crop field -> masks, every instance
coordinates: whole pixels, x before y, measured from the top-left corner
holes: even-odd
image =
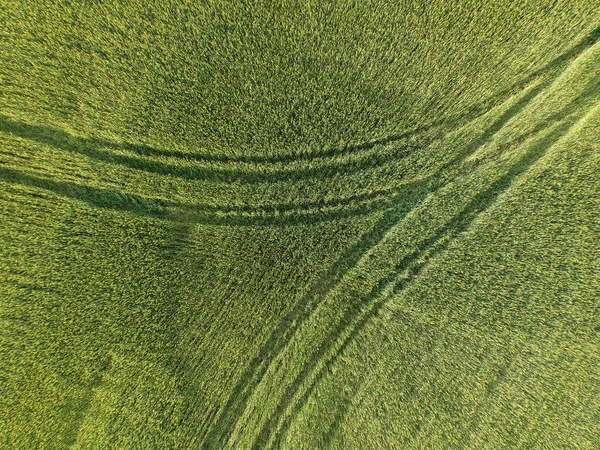
[[[475,0],[213,1],[2,1],[0,8],[0,449],[600,449],[600,8],[597,0]]]

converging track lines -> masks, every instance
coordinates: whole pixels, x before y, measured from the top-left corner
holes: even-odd
[[[478,214],[488,208],[498,196],[508,188],[514,179],[525,172],[556,142],[574,125],[580,116],[574,113],[583,103],[582,96],[586,98],[594,87],[593,82],[585,92],[563,108],[561,112],[568,118],[546,137],[536,144],[516,163],[512,165],[507,174],[492,184],[490,188],[477,195],[465,209],[433,238],[425,242],[421,248],[405,260],[397,269],[410,268],[414,262],[424,259],[430,259],[426,255],[432,252],[431,248],[440,247],[432,253],[439,253],[446,247],[449,241],[445,236],[455,236],[468,228]],[[256,449],[270,442],[279,443],[293,415],[288,415],[286,419],[281,418],[291,403],[297,391],[308,377],[311,371],[304,368],[295,381],[288,389],[277,408],[277,413],[265,423],[255,444]],[[503,127],[511,118],[515,116],[534,98],[543,90],[536,88],[521,101],[499,118],[481,138],[476,140],[445,167],[455,165],[478,149]],[[340,331],[323,340],[325,346],[332,346],[341,334],[345,334]],[[380,292],[391,282],[393,278],[384,280],[374,292]],[[273,440],[269,439],[278,416],[284,425],[277,426]],[[311,359],[311,366],[315,367],[327,352],[323,350],[323,355]],[[296,413],[308,398],[309,394],[302,396],[303,400],[293,407]],[[348,316],[340,322],[344,324],[353,320],[354,313],[350,311]],[[422,269],[417,265],[418,270],[408,276],[409,282]],[[379,302],[375,302],[370,317],[379,309]],[[322,372],[310,386],[309,391],[315,388]],[[353,331],[347,335],[349,340],[357,332]],[[538,133],[542,129],[535,129],[529,137]],[[552,121],[558,121],[558,116],[553,114]],[[527,136],[522,136],[516,140],[522,142]],[[342,348],[346,345],[348,341],[344,341]],[[542,86],[548,86],[549,81]],[[402,284],[407,284],[405,279]]]
[[[516,178],[523,174],[542,157],[544,153],[570,129],[572,122],[559,127],[546,139],[526,153],[507,173],[495,182],[486,190],[476,195],[461,213],[432,237],[424,241],[420,247],[401,261],[396,267],[396,271],[387,278],[381,280],[369,298],[359,304],[360,312],[349,307],[339,325],[329,332],[316,354],[297,376],[295,382],[290,385],[283,396],[272,419],[267,421],[254,445],[254,449],[263,448],[270,442],[275,447],[279,444],[293,417],[304,405],[333,361],[376,314],[391,296],[400,294],[434,256],[444,251],[459,234],[467,230],[476,218],[490,207],[501,193],[505,192]],[[312,378],[305,391],[297,401],[292,401],[303,384]],[[274,436],[269,440],[274,420],[278,420]],[[286,415],[286,410],[291,407],[293,411]]]

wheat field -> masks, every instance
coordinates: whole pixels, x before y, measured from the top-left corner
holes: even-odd
[[[0,449],[45,449],[596,449],[600,449],[600,10],[597,0],[385,1],[379,0],[311,1],[4,1],[0,12]]]

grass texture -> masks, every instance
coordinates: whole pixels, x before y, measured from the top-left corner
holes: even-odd
[[[483,448],[600,449],[600,10],[596,0],[450,1],[164,1],[0,1],[0,449],[406,449]]]

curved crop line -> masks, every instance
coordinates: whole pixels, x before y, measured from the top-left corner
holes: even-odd
[[[302,161],[315,162],[320,159],[334,158],[365,150],[370,150],[377,146],[384,145],[409,138],[444,124],[440,121],[398,133],[357,143],[352,143],[339,147],[332,147],[325,150],[294,154],[270,155],[240,155],[234,156],[216,155],[159,149],[142,144],[125,143],[121,145],[115,142],[104,140],[97,140],[104,146],[123,149],[139,155],[148,156],[157,156],[170,157],[201,162],[241,163],[252,164],[287,164]]]
[[[518,92],[524,89],[536,80],[547,75],[553,71],[557,70],[570,61],[576,58],[587,49],[596,44],[600,39],[600,25],[594,29],[578,43],[560,55],[550,61],[541,67],[522,78],[509,87],[485,99],[478,103],[467,107],[467,111],[458,115],[448,116],[447,118],[435,121],[423,126],[415,128],[411,131],[404,133],[374,140],[375,143],[384,143],[391,142],[395,140],[426,132],[432,129],[439,128],[447,130],[454,129],[462,124],[471,122],[482,116],[495,107],[503,103]],[[364,144],[356,144],[348,149],[359,148],[369,142]],[[549,79],[550,82],[563,72],[559,69],[559,73]],[[342,149],[331,149],[325,153],[340,151]],[[310,159],[311,154],[308,154],[306,159]]]
[[[210,448],[220,443],[229,439],[234,429],[233,423],[243,412],[252,393],[266,372],[269,365],[287,344],[300,325],[309,317],[315,301],[318,303],[341,279],[344,273],[352,268],[369,249],[382,239],[385,235],[397,222],[383,226],[388,220],[383,218],[374,229],[379,231],[377,241],[370,243],[369,247],[360,253],[356,254],[357,258],[333,279],[327,284],[328,288],[323,290],[315,290],[308,298],[304,297],[296,305],[293,311],[282,320],[279,327],[271,336],[269,340],[261,349],[260,353],[252,362],[233,390],[227,405],[218,420],[213,426],[203,447]],[[445,170],[460,163],[463,159],[489,140],[499,129],[518,113],[539,93],[541,89],[536,89],[534,93],[527,96],[511,108],[490,126],[490,130],[481,138],[474,141],[468,148],[425,180],[433,180]],[[270,427],[268,421],[263,429],[257,443],[267,440]],[[220,430],[225,427],[229,429],[224,435],[219,436]],[[342,264],[347,255],[342,255],[337,264]],[[305,312],[300,316],[299,310],[304,307]],[[426,196],[427,191],[421,196],[421,200]],[[269,351],[272,347],[276,347],[274,351]],[[327,280],[327,273],[322,280]],[[325,282],[320,281],[317,287]],[[438,183],[436,190],[442,185]],[[298,316],[301,320],[296,320]]]
[[[413,151],[426,148],[418,145],[405,145],[393,150],[392,155],[374,153],[366,155],[356,154],[354,159],[346,161],[331,161],[324,164],[291,169],[281,169],[270,171],[257,169],[253,170],[226,168],[185,167],[154,160],[119,154],[103,149],[107,147],[120,148],[116,143],[98,139],[77,137],[63,131],[43,126],[28,124],[12,120],[0,115],[0,130],[22,138],[28,139],[73,153],[77,153],[104,163],[120,165],[135,170],[191,180],[201,180],[215,182],[251,184],[276,182],[311,177],[332,177],[341,173],[345,175],[363,171],[367,169],[391,164],[410,155]],[[399,141],[408,137],[410,132],[399,135],[351,146],[352,150],[365,150]],[[126,148],[133,144],[125,144]]]
[[[216,225],[275,225],[283,226],[298,223],[313,223],[324,220],[334,220],[352,216],[365,215],[390,205],[395,197],[402,193],[423,186],[428,180],[433,180],[451,166],[455,166],[467,155],[473,152],[486,142],[510,120],[515,116],[553,80],[548,80],[535,88],[496,120],[484,134],[434,173],[423,180],[339,199],[292,204],[273,205],[260,207],[236,206],[226,208],[208,205],[198,205],[192,206],[124,193],[105,188],[85,186],[70,182],[59,181],[38,177],[8,168],[0,168],[0,178],[9,181],[16,181],[23,184],[51,190],[61,195],[85,201],[94,206],[128,211],[143,215],[166,219]],[[0,117],[0,128],[7,129],[25,137],[38,136],[36,128],[8,121],[3,121]],[[596,85],[591,85],[565,109],[571,111],[594,91]],[[549,117],[546,122],[560,119],[563,111]],[[66,145],[70,148],[80,152],[80,147],[72,142]],[[352,205],[354,209],[323,211],[327,208],[347,208]],[[59,139],[44,139],[44,143],[64,142]],[[166,212],[165,207],[171,207],[175,210]]]
[[[285,169],[274,171],[250,171],[238,169],[221,169],[192,167],[184,167],[152,160],[113,153],[102,148],[125,149],[144,156],[157,156],[177,157],[190,160],[209,161],[214,160],[206,157],[195,157],[184,152],[161,150],[150,147],[127,143],[121,144],[105,139],[77,137],[61,130],[39,125],[33,125],[11,119],[0,113],[0,130],[25,139],[33,140],[39,143],[88,157],[105,163],[121,165],[130,169],[193,180],[203,180],[221,182],[255,183],[284,181],[307,176],[316,177],[331,177],[341,173],[347,174],[361,172],[369,168],[390,164],[409,155],[412,151],[426,148],[425,146],[409,145],[403,146],[397,158],[390,159],[388,156],[375,153],[365,156],[357,154],[358,159],[353,160],[297,169]],[[324,157],[331,157],[362,150],[368,150],[380,145],[383,146],[425,132],[431,128],[455,125],[470,114],[469,113],[430,123],[410,131],[339,148],[332,148],[314,155],[302,154],[297,159],[310,161]],[[295,162],[294,157],[252,157],[237,159],[225,158],[222,162],[242,162],[265,163]],[[497,95],[502,99],[515,90],[514,86]],[[470,116],[467,122],[487,112],[476,108],[477,112]],[[519,82],[520,88],[535,79],[537,75],[526,82]],[[489,106],[494,97],[481,103]],[[215,162],[223,157],[215,157]]]
[[[342,147],[335,147],[315,153],[303,153],[295,155],[233,157],[182,152],[183,151],[157,149],[149,146],[129,143],[120,143],[106,139],[78,137],[62,130],[40,125],[33,125],[11,119],[0,113],[0,130],[21,137],[66,150],[80,153],[105,162],[121,164],[134,169],[145,170],[147,165],[152,168],[148,171],[159,173],[174,174],[181,177],[198,178],[202,176],[219,181],[240,181],[255,182],[263,179],[268,181],[268,175],[279,174],[279,180],[291,177],[299,169],[283,169],[267,173],[228,169],[185,168],[145,159],[116,154],[100,149],[105,148],[128,151],[138,156],[179,158],[188,161],[234,163],[261,164],[269,165],[294,163],[299,161],[316,162],[321,159],[331,159],[342,156],[351,155],[357,158],[343,163],[348,165],[359,164],[368,164],[361,160],[378,159],[378,154],[363,155],[362,151],[408,139],[436,127],[444,125],[444,121],[439,121],[407,131]],[[340,165],[339,161],[332,164],[320,164],[321,168],[334,168]],[[405,148],[419,149],[423,147],[412,145]]]
[[[278,422],[272,442],[278,443],[289,426],[294,415],[300,411],[324,375],[328,366],[334,361],[353,339],[376,314],[387,301],[387,296],[379,297],[397,277],[396,273],[381,281],[379,285],[361,305],[366,303],[365,312],[353,325],[355,313],[354,308],[349,308],[340,322],[340,326],[336,327],[325,337],[310,364],[306,365],[285,392],[271,419],[266,422],[258,436],[253,448],[264,448],[268,443],[274,419]],[[396,295],[404,290],[429,262],[432,257],[444,251],[457,235],[467,230],[472,222],[484,211],[490,207],[502,192],[506,191],[515,179],[524,173],[543,156],[544,152],[569,130],[573,123],[566,123],[551,133],[548,140],[544,140],[527,152],[505,175],[495,182],[489,188],[475,196],[463,211],[431,238],[427,240],[416,250],[401,261],[396,270],[405,269],[409,274],[395,283],[392,295]],[[292,403],[296,393],[319,365],[321,365],[306,390],[293,406]],[[339,339],[347,329],[349,330],[341,345],[335,352],[331,353]],[[284,417],[285,412],[291,405],[292,411]],[[418,262],[425,259],[423,263]]]
[[[369,249],[378,243],[383,237],[399,220],[398,216],[403,217],[408,211],[396,206],[387,210],[383,217],[372,227],[370,231],[355,242],[318,280],[284,317],[261,348],[257,356],[253,358],[243,375],[239,379],[222,410],[221,414],[211,428],[201,447],[209,449],[216,448],[229,439],[236,421],[246,407],[248,401],[256,386],[258,386],[273,359],[278,355],[321,299],[336,286],[346,272],[356,265]],[[420,197],[424,197],[425,192],[414,195],[417,203]]]
[[[196,222],[200,223],[244,225],[252,224],[273,225],[277,224],[312,223],[317,221],[328,220],[367,214],[390,207],[399,198],[403,199],[411,196],[414,191],[424,188],[429,177],[386,188],[343,198],[322,202],[318,201],[298,204],[286,204],[255,208],[250,207],[226,209],[227,215],[214,214],[224,212],[215,207],[211,207],[207,210],[199,206],[187,206],[183,205],[172,213],[173,220]],[[204,215],[207,211],[212,214]]]
[[[488,128],[484,134],[467,146],[463,152],[458,152],[456,156],[436,171],[437,176],[442,174],[445,170],[458,164],[463,159],[486,143],[511,120],[515,117],[535,98],[556,79],[563,73],[566,66],[552,76],[545,80],[530,91],[504,113]],[[527,138],[530,134],[534,134],[548,127],[550,123],[562,120],[566,114],[570,114],[595,93],[597,89],[596,83],[591,84],[568,105],[560,111],[546,118],[544,123],[536,127],[531,132],[522,135],[511,143],[511,145]],[[600,37],[600,26],[581,43],[562,56],[554,60],[542,69],[536,72],[535,76],[543,73],[551,68],[555,68],[567,61],[579,55],[585,50],[596,43]],[[335,200],[321,204],[305,204],[300,207],[306,209],[312,208],[337,207],[344,205],[351,199],[360,201],[382,197],[386,194],[394,195],[404,190],[406,186],[388,188],[358,196],[349,197],[344,200]],[[296,209],[295,205],[280,205],[273,207],[265,208],[258,213],[269,211],[274,212],[283,212]],[[430,180],[435,180],[436,175],[432,175],[423,180],[423,183],[416,182],[411,186],[419,186]],[[280,222],[287,220],[283,217],[275,221]],[[324,213],[325,219],[332,213]],[[268,219],[263,223],[269,223]],[[531,80],[536,77],[530,76]]]
[[[431,240],[426,241],[421,247],[425,252],[432,245],[441,240],[446,233],[451,232],[453,226],[456,232],[464,231],[480,211],[487,208],[512,182],[516,178],[526,171],[543,155],[544,151],[552,146],[559,139],[576,123],[580,116],[572,115],[579,108],[590,95],[595,100],[598,93],[595,82],[588,85],[584,91],[546,121],[544,127],[536,127],[531,134],[518,136],[512,143],[520,143],[526,138],[548,127],[550,122],[558,120],[560,116],[571,116],[564,123],[535,145],[515,164],[511,168],[507,174],[499,179],[489,188],[476,196],[463,212],[454,219]],[[536,88],[497,120],[490,128],[495,133],[486,132],[483,137],[474,141],[467,149],[471,152],[475,151],[495,134],[506,123],[528,104],[541,90]],[[258,445],[267,444],[270,425],[273,421],[272,417],[262,429],[256,442]],[[288,406],[284,404],[292,401],[293,393],[287,394],[288,402],[281,402],[278,408],[279,414],[275,414],[274,417],[280,416]],[[294,382],[288,389],[288,393],[295,385],[299,390],[299,386],[308,375],[308,371],[304,377],[298,376],[303,380]],[[382,283],[389,284],[392,280],[383,280],[374,292],[380,292],[383,288]],[[351,320],[351,310],[341,323],[343,324]],[[412,254],[411,260],[421,259],[423,255]],[[279,429],[276,441],[280,439],[283,431]],[[458,157],[451,160],[456,166]],[[462,152],[462,158],[467,157],[466,152]],[[312,365],[316,366],[319,358],[312,358],[317,361]],[[328,338],[323,341],[327,342],[334,338]],[[401,264],[397,270],[405,266]],[[343,330],[337,334],[338,338]]]
[[[359,150],[370,149],[379,145],[384,145],[422,133],[439,126],[448,127],[455,127],[460,121],[469,122],[484,114],[496,105],[501,103],[514,94],[516,90],[521,90],[536,79],[559,67],[563,64],[576,57],[582,52],[600,40],[600,26],[598,26],[577,44],[564,53],[515,83],[510,87],[482,101],[478,104],[470,106],[467,113],[449,117],[403,132],[354,144],[331,148],[317,152],[296,154],[265,156],[261,155],[233,156],[190,153],[174,150],[167,150],[155,148],[145,144],[122,143],[100,138],[84,138],[73,136],[63,131],[40,125],[31,125],[9,119],[6,115],[0,114],[0,130],[15,134],[21,137],[32,139],[45,144],[60,147],[64,145],[72,149],[79,146],[96,148],[106,147],[129,151],[141,156],[160,156],[207,162],[274,164],[339,156]],[[130,163],[139,165],[141,160],[134,160]],[[226,172],[223,177],[228,177]]]
[[[345,199],[304,203],[299,207],[306,211],[298,212],[298,205],[293,204],[259,207],[254,208],[245,206],[224,208],[206,205],[189,206],[120,192],[104,188],[84,186],[71,182],[57,181],[38,177],[7,168],[0,168],[0,179],[51,190],[65,196],[85,201],[94,206],[129,211],[138,214],[177,221],[183,219],[198,223],[221,225],[248,225],[255,224],[283,226],[303,222],[312,223],[322,220],[333,220],[356,215],[365,215],[389,205],[393,201],[392,197],[410,188],[410,185],[403,185],[349,197]],[[89,140],[73,137],[63,132],[24,124],[8,120],[0,115],[0,129],[27,138],[86,154],[92,151],[94,156],[112,161],[113,157],[108,153],[92,148],[86,151],[82,150]],[[523,108],[556,78],[561,75],[562,69],[553,77],[546,80],[528,93],[492,124],[481,137],[475,140],[439,169],[436,173],[441,174],[450,167],[455,166],[463,159],[485,143],[509,121],[521,112]],[[559,120],[563,113],[572,111],[596,91],[596,84],[591,83],[579,96],[560,112],[547,118],[545,125],[549,122]],[[576,56],[600,39],[600,27],[587,40],[577,46],[567,55],[556,59],[554,65]],[[358,204],[354,207],[362,210],[322,211],[323,208],[346,208],[354,201],[362,203],[373,201],[371,205]],[[175,211],[167,214],[165,206],[174,207]],[[420,187],[423,182],[416,181],[412,187]],[[435,175],[431,175],[426,180],[435,180]],[[361,166],[356,166],[355,170],[362,170]],[[125,159],[134,159],[114,154]],[[437,186],[444,182],[438,179]],[[319,209],[313,212],[309,209]],[[286,215],[288,211],[294,214]]]
[[[39,125],[33,125],[10,119],[0,113],[0,130],[19,137],[88,157],[104,163],[120,165],[135,170],[192,180],[202,180],[216,182],[250,184],[291,180],[306,177],[332,177],[340,173],[347,174],[361,172],[367,169],[391,164],[410,155],[412,151],[427,148],[423,145],[408,145],[402,146],[396,158],[389,158],[389,155],[374,153],[365,156],[359,153],[355,154],[356,159],[341,162],[336,161],[316,166],[292,169],[281,169],[273,171],[221,168],[185,167],[153,160],[113,153],[103,148],[109,148],[132,151],[137,155],[176,157],[189,160],[208,161],[264,163],[271,164],[286,162],[290,163],[300,160],[314,161],[318,159],[338,156],[364,150],[370,150],[377,146],[384,146],[416,135],[437,127],[454,126],[461,121],[467,123],[487,111],[476,110],[475,115],[463,120],[470,114],[465,114],[438,121],[409,131],[339,148],[331,148],[316,154],[300,154],[297,158],[287,157],[252,157],[235,159],[224,157],[209,158],[207,154],[200,157],[178,151],[163,150],[129,143],[120,144],[106,139],[77,137],[61,130]],[[504,99],[507,93],[513,92],[512,88],[502,93],[500,97]]]
[[[125,193],[105,188],[88,186],[69,181],[61,181],[37,176],[11,168],[0,166],[0,179],[6,182],[48,190],[64,197],[86,202],[91,206],[133,213],[140,216],[181,223],[213,225],[240,226],[260,225],[267,226],[287,226],[297,224],[307,224],[366,215],[390,207],[403,192],[409,198],[415,190],[422,189],[424,182],[419,180],[394,187],[350,197],[339,201],[306,203],[307,210],[299,210],[293,205],[280,205],[281,209],[292,214],[278,214],[278,206],[251,210],[247,209],[242,212],[251,212],[253,215],[245,215],[233,208],[228,212],[236,214],[220,215],[217,207],[199,205],[193,206]],[[324,207],[332,208],[324,211]]]
[[[351,209],[317,211],[309,211],[282,216],[276,215],[265,216],[255,215],[251,216],[237,215],[224,216],[199,214],[191,208],[189,212],[182,209],[169,213],[169,217],[176,221],[188,221],[192,223],[200,223],[208,225],[247,226],[253,225],[260,226],[275,226],[282,227],[299,224],[309,224],[352,217],[364,216],[389,207],[391,202],[384,198],[382,201],[375,201],[361,205],[352,205]]]
[[[351,206],[354,203],[360,203],[370,201],[387,199],[420,184],[425,183],[416,178],[415,180],[384,188],[340,198],[335,198],[328,200],[322,200],[296,203],[276,204],[269,204],[262,206],[239,205],[226,207],[207,205],[190,206],[190,208],[197,208],[204,211],[224,214],[233,213],[241,213],[262,215],[270,213],[276,214],[289,212],[296,213],[312,209],[335,208]]]
[[[459,164],[463,159],[483,145],[508,122],[522,111],[552,80],[548,80],[535,88],[496,120],[481,137],[477,139],[429,176],[402,184],[344,198],[309,202],[259,206],[241,206],[222,207],[210,205],[189,205],[121,192],[106,188],[81,185],[73,182],[55,180],[39,177],[6,167],[0,167],[0,179],[7,181],[49,190],[67,197],[84,201],[93,206],[132,212],[139,215],[180,222],[198,223],[210,225],[247,226],[249,225],[285,226],[303,223],[314,223],[370,214],[374,212],[391,206],[396,198],[404,193],[410,196],[413,191],[425,187],[429,181],[435,183],[428,188],[435,191],[445,182],[441,177],[444,171]],[[510,146],[518,143],[573,114],[588,101],[595,100],[599,92],[597,82],[592,82],[576,97],[559,111],[545,118],[544,122],[511,141]]]

